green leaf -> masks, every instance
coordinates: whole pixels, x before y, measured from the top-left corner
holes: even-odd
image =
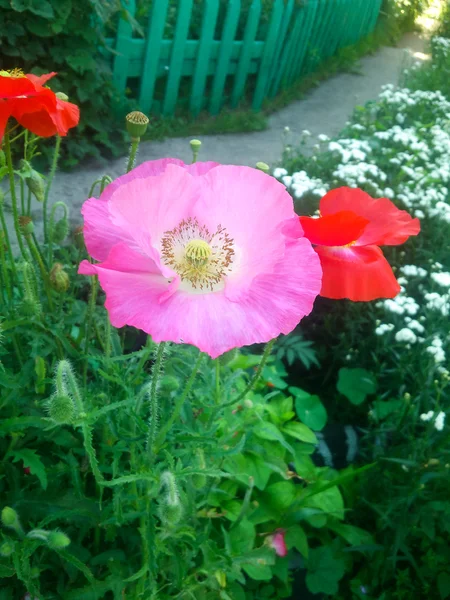
[[[296,422],[288,422],[282,429],[283,433],[284,433],[301,441],[313,444],[317,444],[317,439],[313,431],[306,426],[302,423]]]
[[[15,11],[19,12],[23,12],[27,10],[29,10],[32,0],[11,0],[11,8]]]
[[[315,431],[320,431],[326,425],[327,419],[327,412],[320,399],[317,395],[312,395],[308,394],[302,390],[297,390],[302,393],[293,392],[298,388],[289,388],[289,391],[295,395],[295,408],[299,419],[306,425]]]
[[[306,583],[309,591],[315,594],[323,593],[334,596],[338,593],[338,583],[345,573],[345,564],[343,559],[336,559],[333,555],[330,547],[322,547],[320,548],[311,550],[307,564],[308,572],[306,576]]]
[[[450,597],[450,574],[446,572],[443,572],[438,575],[437,580],[437,585],[439,592],[441,600],[444,600]]]
[[[321,509],[325,513],[333,516],[339,519],[344,519],[344,504],[342,496],[338,487],[335,486],[307,498],[305,505]]]
[[[373,375],[365,369],[355,368],[357,369],[345,368],[341,368],[339,372],[337,387],[338,391],[348,398],[352,404],[358,405],[362,403],[369,394],[373,394],[376,390],[376,381]]]
[[[265,501],[269,504],[270,507],[280,512],[283,512],[289,509],[295,500],[297,496],[298,487],[291,481],[281,481],[270,485],[265,491],[263,496]]]
[[[398,412],[400,409],[405,407],[404,400],[392,399],[390,400],[376,400],[373,405],[372,413],[374,417],[377,421],[383,420],[390,415]]]
[[[270,567],[266,565],[260,564],[243,564],[242,567],[249,577],[257,581],[268,581],[272,579],[272,571]]]
[[[361,528],[346,524],[337,522],[329,525],[330,529],[339,535],[352,546],[360,546],[373,544],[374,542],[372,535],[368,532]]]
[[[269,422],[262,422],[254,427],[253,432],[256,436],[262,439],[273,441],[277,441],[285,448],[290,452],[294,453],[292,446],[287,442],[282,434],[278,428],[273,424]]]
[[[255,485],[258,489],[263,490],[266,486],[272,472],[263,459],[258,455],[254,453],[244,453],[227,458],[224,464],[224,468],[230,473],[234,475],[238,480],[247,485],[249,481],[249,475],[253,476]]]
[[[303,529],[300,525],[294,525],[287,530],[285,537],[285,541],[288,549],[295,548],[306,558],[308,558],[309,551],[308,540],[306,534]]]
[[[229,532],[229,538],[233,554],[238,555],[243,555],[249,552],[253,549],[256,537],[255,526],[250,521],[243,519],[240,523]]]
[[[54,19],[54,12],[52,6],[48,0],[32,0],[31,4],[29,8],[30,12],[38,16],[42,17],[46,19]]]
[[[25,449],[20,450],[14,450],[9,453],[13,456],[13,462],[16,462],[22,459],[24,468],[26,467],[30,468],[31,474],[36,475],[38,478],[43,489],[45,490],[47,487],[47,476],[44,464],[41,461],[35,450]]]

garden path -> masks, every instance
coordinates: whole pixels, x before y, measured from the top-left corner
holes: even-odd
[[[341,73],[323,82],[303,99],[295,102],[269,117],[269,129],[259,132],[202,136],[201,159],[223,163],[254,166],[257,161],[263,161],[272,166],[280,160],[283,147],[282,134],[285,126],[290,126],[292,144],[297,141],[302,130],[307,129],[311,132],[311,143],[315,143],[317,134],[335,135],[344,127],[355,106],[376,98],[382,86],[388,83],[398,83],[400,72],[408,62],[427,59],[423,53],[427,41],[420,34],[412,33],[404,36],[397,47],[383,47],[374,54],[361,59],[359,74]],[[124,172],[125,160],[121,157],[104,166],[91,162],[69,173],[58,172],[52,187],[50,202],[63,200],[70,206],[71,220],[74,224],[80,222],[80,206],[87,197],[92,182],[106,173],[115,178]],[[138,162],[165,157],[178,157],[190,163],[191,155],[188,138],[171,138],[161,141],[146,141],[139,146]],[[33,214],[37,235],[41,238],[42,224],[40,218],[42,207],[35,202]]]

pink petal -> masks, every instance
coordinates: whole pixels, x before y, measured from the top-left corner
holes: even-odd
[[[155,262],[120,244],[114,247],[105,263],[94,265],[85,261],[80,266],[80,273],[90,274],[97,273],[107,298],[105,305],[109,312],[112,325],[119,327],[130,325],[149,333],[156,342],[169,341],[194,345],[214,358],[235,347],[268,341],[281,333],[287,334],[295,327],[302,317],[310,312],[321,285],[321,271],[318,257],[307,240],[303,238],[288,243],[283,257],[275,267],[273,272],[259,276],[246,294],[237,302],[229,300],[223,292],[193,294],[176,289],[178,283],[175,279],[171,284],[158,273],[158,267]]]
[[[164,172],[169,164],[176,165],[183,168],[192,175],[197,176],[203,175],[219,164],[211,161],[207,162],[199,162],[191,165],[187,165],[180,160],[175,158],[165,158],[157,160],[144,162],[132,170],[128,173],[123,175],[116,179],[106,187],[101,197],[104,200],[108,200],[117,189],[124,184],[139,178],[144,179],[160,175]]]
[[[285,222],[295,217],[292,198],[287,192],[284,186],[275,179],[253,168],[222,165],[209,171],[202,179],[202,194],[194,209],[195,215],[200,223],[208,228],[210,232],[216,231],[218,225],[224,227],[234,243],[235,253],[232,272],[227,278],[227,292],[230,297],[248,287],[254,277],[260,273],[271,271],[284,252],[285,238],[281,233],[288,226],[285,235],[291,235],[295,228],[297,238],[302,235],[301,226],[293,221],[287,226]]]
[[[271,537],[271,545],[275,550],[277,555],[282,557],[286,556],[288,552],[287,547],[285,541],[285,532],[281,530],[274,533]]]

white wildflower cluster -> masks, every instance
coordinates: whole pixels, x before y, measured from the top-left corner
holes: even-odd
[[[395,327],[394,324],[388,323],[380,323],[375,330],[375,334],[379,336],[381,336],[388,332],[392,331]]]
[[[436,364],[444,362],[446,358],[445,352],[443,348],[443,342],[438,336],[434,336],[429,347],[425,348],[425,350],[428,353],[432,355]]]
[[[307,176],[306,171],[302,170],[293,174],[292,176],[288,175],[286,169],[280,168],[276,168],[273,173],[274,177],[281,180],[283,183],[291,192],[296,198],[301,198],[308,193],[321,197],[325,195],[329,188],[321,179]]]
[[[437,414],[433,411],[428,411],[427,413],[423,413],[420,415],[420,419],[425,422],[434,421],[434,426],[438,431],[442,431],[444,427],[445,421],[445,416],[446,418],[445,412],[441,411]]]
[[[450,288],[450,273],[448,272],[440,272],[436,273],[432,273],[431,275],[431,279],[440,286],[441,286],[448,289]]]

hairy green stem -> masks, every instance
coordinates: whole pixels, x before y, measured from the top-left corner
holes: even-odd
[[[6,292],[7,300],[9,304],[13,297],[11,284],[7,267],[3,241],[0,237],[0,257],[2,277],[2,284]],[[3,289],[1,293],[1,297],[3,300]]]
[[[195,365],[182,393],[177,399],[175,403],[174,408],[170,417],[161,429],[157,439],[157,448],[159,449],[165,441],[166,436],[179,416],[183,405],[191,390],[201,364],[204,358],[204,354],[199,352]]]
[[[139,376],[145,363],[146,363],[152,350],[152,341],[150,336],[147,336],[146,345],[136,369],[134,377],[131,383],[135,383]]]
[[[3,197],[0,197],[0,220],[4,236],[4,240],[6,244],[10,263],[13,276],[13,280],[17,282],[18,278],[13,254],[5,218],[4,214],[3,203]]]
[[[41,256],[37,249],[37,248],[30,234],[25,236],[31,254],[35,260],[39,267],[43,281],[45,290],[47,297],[49,305],[50,310],[53,311],[53,302],[51,294],[51,290],[49,276],[46,269]]]
[[[11,196],[11,201],[13,214],[14,226],[20,250],[25,260],[27,257],[19,225],[19,219],[17,201],[14,178],[14,173],[11,154],[10,139],[8,134],[5,134],[4,138],[5,144],[5,153],[8,170]]]
[[[157,425],[158,417],[158,383],[159,377],[162,371],[162,366],[164,353],[167,343],[162,341],[157,348],[156,353],[155,360],[152,371],[152,381],[151,381],[149,394],[150,406],[149,427],[146,444],[147,451],[150,455],[150,463],[152,464],[154,460],[153,448],[154,448]]]
[[[135,162],[138,149],[140,141],[140,138],[132,138],[131,141],[130,153],[129,155],[126,172],[128,172],[127,173],[133,169]]]
[[[53,248],[54,226],[55,214],[56,210],[60,207],[63,209],[64,217],[62,218],[67,219],[68,213],[68,208],[66,204],[62,201],[58,201],[51,206],[49,226],[48,247],[48,264],[50,269],[52,267],[53,259]]]
[[[47,243],[49,240],[48,232],[47,213],[48,200],[51,186],[56,172],[60,149],[61,143],[62,138],[58,134],[56,141],[51,168],[48,178],[44,197],[43,210],[44,234],[44,238]]]
[[[85,339],[84,350],[86,355],[85,358],[83,370],[83,382],[85,388],[87,381],[88,357],[89,343],[92,320],[95,307],[98,287],[98,280],[97,276],[93,276],[91,280],[91,291],[88,306],[86,319],[85,334]]]

